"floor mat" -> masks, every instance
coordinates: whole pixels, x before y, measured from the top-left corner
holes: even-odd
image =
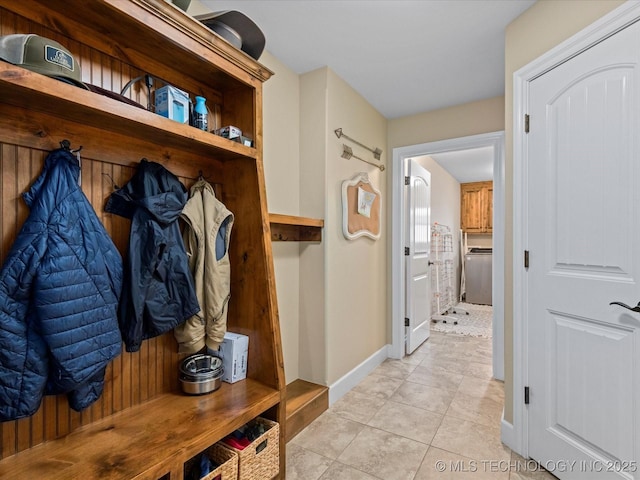
[[[431,329],[435,331],[492,338],[492,319],[493,311],[492,306],[486,305],[478,305],[461,302],[449,311],[445,322],[439,319],[431,324]],[[453,323],[457,321],[457,324]]]

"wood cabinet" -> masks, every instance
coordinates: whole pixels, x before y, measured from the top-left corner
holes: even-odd
[[[248,379],[232,384],[223,383],[220,390],[200,397],[181,394],[177,376],[180,357],[172,332],[145,341],[138,353],[123,353],[108,366],[103,395],[81,414],[70,409],[65,396],[45,397],[38,412],[30,418],[0,424],[0,478],[129,479],[184,479],[184,463],[258,415],[280,423],[280,477],[284,479],[285,451],[285,383],[262,155],[262,85],[273,73],[165,0],[23,0],[4,3],[0,10],[1,34],[34,33],[56,40],[70,50],[82,68],[83,81],[119,93],[128,82],[149,73],[155,80],[155,88],[167,83],[195,95],[204,96],[211,111],[210,125],[236,125],[255,140],[252,148],[154,114],[149,111],[0,61],[0,172],[3,180],[0,195],[0,263],[4,260],[28,212],[21,197],[41,171],[46,154],[66,138],[74,149],[82,146],[82,188],[120,251],[126,252],[130,221],[104,212],[103,205],[115,186],[127,183],[142,158],[160,163],[179,177],[188,189],[201,174],[215,186],[217,195],[236,216],[230,248],[232,270],[228,330],[249,335]],[[149,96],[143,82],[133,82],[126,95],[146,107]]]
[[[493,205],[493,181],[465,183],[460,185],[461,189],[461,229],[467,233],[492,233]]]

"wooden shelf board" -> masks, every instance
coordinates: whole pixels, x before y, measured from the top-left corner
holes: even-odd
[[[230,87],[239,82],[246,82],[253,77],[265,82],[273,72],[214,33],[201,22],[172,5],[168,5],[162,0],[105,0],[95,3],[91,9],[86,9],[86,0],[25,0],[11,4],[11,10],[50,28],[66,30],[89,45],[95,43],[112,45],[107,52],[115,56],[125,55],[134,64],[142,58],[172,65],[174,59],[179,59],[182,68],[178,69],[182,77],[195,71],[212,81],[225,83]],[[136,32],[135,45],[131,45],[131,32]],[[211,60],[215,55],[215,61],[203,61],[203,59]],[[161,56],[158,47],[162,43]]]
[[[247,422],[280,402],[280,392],[248,379],[234,384],[222,383],[220,389],[207,395],[191,396],[179,393],[161,395],[147,402],[88,425],[60,439],[47,442],[2,460],[0,464],[0,478],[55,478],[73,480],[150,478],[160,473],[156,478],[162,476],[162,467],[166,467],[166,474],[175,465],[183,463]]]
[[[325,222],[321,219],[279,214],[273,213],[269,213],[269,219],[271,223],[276,223],[280,224],[293,225],[307,226],[323,228]]]
[[[271,226],[271,237],[273,241],[312,241],[319,242],[322,238],[322,229],[324,225],[324,221],[320,219],[270,213],[269,218]]]
[[[137,136],[170,148],[183,149],[225,160],[243,157],[257,158],[257,150],[227,139],[169,119],[96,93],[85,90],[4,62],[0,62],[0,103],[40,112],[104,130],[126,135],[136,132]]]

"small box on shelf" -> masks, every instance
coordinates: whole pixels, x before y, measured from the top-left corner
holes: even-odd
[[[219,349],[219,354],[222,359],[224,372],[223,373],[222,380],[228,383],[233,383],[246,378],[248,355],[248,336],[230,332],[226,332],[222,343]]]
[[[225,126],[215,131],[216,134],[225,138],[232,140],[242,137],[242,130],[237,127],[233,126]]]
[[[166,85],[155,90],[155,113],[162,116],[166,117],[181,123],[189,124],[190,100],[188,93],[170,85]]]

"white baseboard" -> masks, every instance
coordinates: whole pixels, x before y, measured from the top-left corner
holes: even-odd
[[[386,345],[376,352],[353,369],[331,385],[329,387],[329,407],[338,400],[354,387],[370,373],[388,358],[391,345]]]
[[[515,430],[513,424],[509,422],[504,419],[504,409],[503,412],[501,422],[501,442],[511,449],[519,453],[519,447]]]

